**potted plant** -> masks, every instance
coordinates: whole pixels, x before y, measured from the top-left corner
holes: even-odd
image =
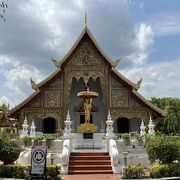
[[[55,138],[53,135],[49,135],[45,136],[46,141],[46,145],[49,149],[52,144],[52,141],[56,139]]]
[[[123,139],[125,145],[130,145],[130,137],[128,133],[126,133],[122,135],[122,139]]]
[[[137,141],[139,146],[143,146],[143,139],[139,133],[138,133],[134,135],[134,137]]]
[[[33,146],[42,146],[42,140],[45,138],[42,136],[37,136],[33,138],[34,141]]]
[[[31,142],[32,138],[30,136],[26,136],[22,138],[25,148],[27,146],[31,146],[32,143]]]

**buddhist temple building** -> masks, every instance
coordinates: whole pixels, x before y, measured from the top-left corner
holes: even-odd
[[[140,87],[142,79],[135,84],[122,75],[120,71],[117,68],[118,61],[115,61],[109,58],[101,48],[94,38],[86,23],[80,35],[64,58],[60,60],[52,60],[56,68],[54,72],[40,83],[35,83],[31,78],[31,85],[35,92],[18,105],[10,110],[8,116],[17,119],[18,125],[20,128],[26,116],[30,125],[33,119],[34,120],[37,132],[47,133],[57,133],[59,129],[64,129],[64,122],[69,109],[72,125],[72,131],[77,133],[77,127],[81,124],[85,122],[85,117],[83,103],[83,99],[77,96],[78,92],[85,90],[85,85],[88,84],[89,90],[91,90],[98,93],[98,97],[93,99],[92,104],[90,124],[91,122],[97,126],[97,132],[105,132],[105,122],[107,119],[108,111],[110,111],[114,124],[114,133],[121,133],[139,131],[140,124],[142,120],[147,124],[151,115],[154,120],[165,115],[163,111],[151,103],[139,94],[138,90]]]

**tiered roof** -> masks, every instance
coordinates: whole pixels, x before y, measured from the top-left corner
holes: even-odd
[[[102,49],[97,42],[91,32],[87,26],[86,24],[85,26],[80,34],[78,38],[73,45],[66,55],[60,60],[57,62],[57,66],[58,68],[50,75],[42,81],[40,83],[36,84],[37,90],[31,95],[26,99],[18,105],[11,109],[9,113],[9,116],[13,113],[17,111],[22,108],[33,99],[40,93],[40,88],[50,81],[60,73],[64,64],[65,64],[67,60],[73,52],[80,42],[85,35],[88,35],[90,39],[98,50],[100,54],[104,57],[103,59],[110,65],[112,73],[116,76],[122,81],[126,84],[128,85],[131,90],[132,94],[136,97],[147,106],[151,109],[156,112],[162,116],[165,116],[165,112],[157,107],[147,100],[141,95],[139,94],[135,88],[136,84],[132,82],[122,75],[115,67],[115,61],[111,60]]]

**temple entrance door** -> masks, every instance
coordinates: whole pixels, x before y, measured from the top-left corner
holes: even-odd
[[[120,118],[116,120],[117,122],[117,133],[129,133],[129,128],[130,124],[129,119],[125,118]]]
[[[46,134],[56,133],[56,120],[53,118],[48,117],[50,118],[45,118],[43,121],[43,133]]]

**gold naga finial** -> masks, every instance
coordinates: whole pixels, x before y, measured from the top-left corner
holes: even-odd
[[[113,62],[113,68],[114,68],[120,63],[121,59],[122,58],[119,58],[114,61]]]
[[[142,78],[138,81],[137,82],[134,87],[135,90],[137,91],[140,87],[142,83]]]
[[[51,59],[54,64],[57,68],[59,68],[59,64],[57,60],[51,57]]]
[[[35,82],[34,80],[33,82],[32,76],[30,80],[32,89],[37,90],[38,90],[38,87],[36,83]]]
[[[87,14],[85,10],[85,25],[87,25]]]

